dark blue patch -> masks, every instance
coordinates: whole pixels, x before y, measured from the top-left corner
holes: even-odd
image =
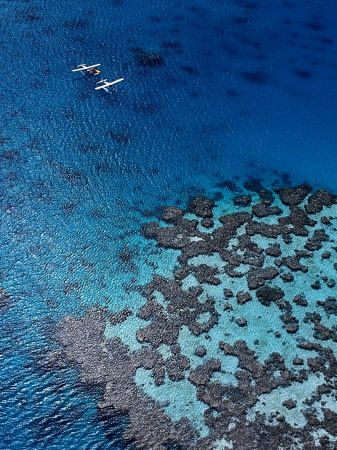
[[[303,79],[308,79],[312,78],[312,73],[308,71],[300,69],[298,69],[293,72],[299,77]]]
[[[320,31],[324,29],[325,27],[320,23],[316,21],[314,22],[310,22],[305,24],[305,27],[311,30],[317,32],[315,31]]]
[[[245,71],[241,73],[242,77],[247,81],[251,83],[262,84],[266,83],[267,81],[267,77],[265,73],[261,71],[257,70],[259,71]]]

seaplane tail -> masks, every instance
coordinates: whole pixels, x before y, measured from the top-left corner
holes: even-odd
[[[103,89],[107,90],[108,87],[113,85],[124,80],[124,78],[120,78],[120,79],[115,80],[112,82],[107,82],[106,80],[102,80],[97,83],[105,83],[99,86],[95,87],[95,90]]]
[[[85,71],[95,68],[101,65],[102,64],[96,64],[88,66],[85,64],[82,64],[78,65],[76,69],[72,69],[72,72]]]

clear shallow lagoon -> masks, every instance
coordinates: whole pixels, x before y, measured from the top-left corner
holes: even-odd
[[[10,295],[9,307],[1,308],[1,359],[0,438],[3,448],[126,448],[121,435],[126,421],[118,416],[112,425],[100,420],[97,405],[102,392],[87,391],[78,382],[76,369],[51,370],[43,368],[46,353],[58,350],[57,323],[67,314],[80,315],[91,305],[107,306],[114,312],[128,308],[135,311],[146,300],[133,289],[134,285],[149,283],[154,272],[171,279],[178,251],[157,249],[154,242],[141,237],[141,224],[156,217],[158,209],[167,205],[186,207],[190,196],[201,194],[211,196],[220,191],[224,198],[219,207],[231,213],[233,193],[226,189],[224,180],[242,184],[249,177],[261,177],[267,189],[278,178],[285,186],[307,182],[316,189],[325,188],[336,194],[337,189],[335,141],[336,93],[336,11],[334,2],[269,2],[197,2],[145,4],[137,1],[70,2],[12,1],[1,4],[1,38],[2,54],[0,146],[1,194],[0,226],[1,240],[0,286]],[[101,62],[104,75],[110,78],[126,77],[113,96],[94,91],[92,80],[70,72],[80,62]],[[161,53],[165,65],[143,68],[136,63],[137,48]],[[137,345],[137,340],[131,337],[129,345]],[[254,340],[250,331],[245,341]],[[257,323],[253,334],[261,331]]]

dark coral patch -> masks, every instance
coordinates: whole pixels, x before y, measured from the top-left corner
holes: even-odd
[[[300,69],[298,69],[294,71],[294,74],[298,76],[300,78],[304,79],[308,79],[312,78],[312,73],[308,71]]]
[[[223,181],[216,183],[216,187],[221,188],[225,188],[233,192],[237,192],[238,188],[236,184],[231,180],[223,180]]]
[[[197,68],[190,66],[182,65],[181,68],[183,71],[191,75],[194,75],[199,74],[199,70]]]
[[[88,27],[88,23],[86,20],[79,18],[78,19],[70,20],[64,22],[63,25],[66,28],[76,30],[80,30],[84,29]]]
[[[234,198],[234,205],[237,206],[241,206],[246,207],[250,205],[251,201],[251,197],[247,195],[239,195]]]
[[[121,144],[126,144],[130,143],[131,139],[131,138],[128,134],[120,132],[114,132],[110,131],[112,132],[108,132],[108,136],[113,139],[116,143]]]
[[[311,187],[306,185],[303,185],[293,188],[286,187],[278,191],[281,200],[283,204],[290,206],[294,205],[298,205],[303,202],[303,201],[311,191]]]
[[[324,29],[325,28],[320,22],[314,21],[313,22],[309,22],[305,24],[305,27],[313,31],[320,31]]]
[[[253,215],[260,218],[267,217],[273,215],[280,215],[282,214],[282,210],[278,207],[277,206],[273,207],[268,206],[264,203],[260,203],[253,206],[252,211]]]
[[[284,290],[283,292],[280,288],[273,286],[266,286],[256,291],[256,295],[259,301],[265,306],[270,306],[272,302],[276,302],[281,299],[282,299],[284,295]]]
[[[162,219],[167,222],[170,223],[176,223],[178,219],[182,218],[182,217],[184,214],[184,210],[180,209],[182,208],[174,207],[164,207],[162,213]]]
[[[5,136],[1,136],[3,137],[0,137],[0,146],[3,146],[7,144],[10,140],[10,138]]]
[[[337,204],[337,196],[334,195],[330,193],[325,190],[319,190],[309,197],[307,205],[305,207],[306,212],[309,214],[314,214],[321,211],[325,205],[326,206],[328,207]]]
[[[214,201],[202,196],[198,196],[190,201],[189,208],[190,212],[194,213],[197,216],[204,218],[209,218],[213,216],[212,210],[215,205]]]
[[[6,310],[10,305],[10,297],[6,290],[2,288],[0,288],[0,312],[2,312]]]
[[[246,189],[253,192],[259,193],[264,190],[264,188],[259,179],[254,178],[250,178],[249,180],[244,183],[244,185],[245,189]]]
[[[264,72],[260,71],[243,71],[241,74],[243,78],[247,81],[251,83],[259,84],[263,84],[266,83],[267,79],[267,76]]]
[[[158,53],[152,52],[140,51],[136,56],[136,63],[141,66],[146,67],[162,66],[164,64],[164,60],[162,56]]]
[[[249,22],[249,18],[247,17],[242,17],[241,16],[233,18],[233,22],[237,24],[248,24]]]

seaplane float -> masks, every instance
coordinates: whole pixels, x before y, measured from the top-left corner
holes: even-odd
[[[88,66],[85,64],[79,64],[76,69],[72,69],[72,72],[80,72],[84,75],[88,74],[92,76],[96,76],[101,74],[101,71],[96,68],[102,64],[96,64]],[[95,90],[99,90],[102,89],[109,93],[113,91],[114,89],[112,86],[124,80],[124,78],[120,78],[111,82],[108,82],[107,79],[103,79],[99,80],[96,84]]]

